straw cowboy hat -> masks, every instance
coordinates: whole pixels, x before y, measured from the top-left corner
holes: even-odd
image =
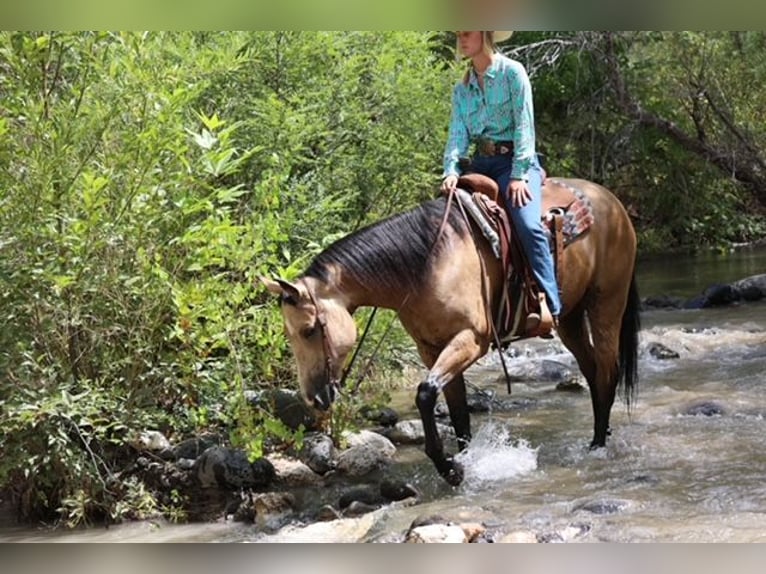
[[[492,36],[493,42],[497,44],[505,41],[509,39],[513,35],[513,31],[493,31]]]

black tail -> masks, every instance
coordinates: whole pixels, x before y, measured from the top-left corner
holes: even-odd
[[[626,308],[622,318],[619,345],[619,375],[618,382],[624,382],[624,390],[626,403],[629,410],[637,389],[638,381],[638,334],[640,330],[640,301],[636,282],[635,273],[631,280]]]

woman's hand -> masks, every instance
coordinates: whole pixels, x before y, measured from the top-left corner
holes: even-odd
[[[512,207],[522,207],[528,204],[532,199],[532,197],[526,182],[522,180],[512,179],[509,184],[507,191]]]
[[[447,175],[442,182],[440,190],[445,193],[449,193],[455,191],[457,187],[458,177],[457,175]]]

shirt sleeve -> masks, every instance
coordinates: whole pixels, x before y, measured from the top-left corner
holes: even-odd
[[[510,76],[510,86],[512,98],[512,111],[514,130],[513,134],[514,152],[511,179],[526,179],[526,175],[533,163],[535,156],[535,132],[533,99],[531,85],[526,71],[523,65],[518,62]]]
[[[460,175],[459,162],[460,157],[466,157],[470,141],[468,131],[464,121],[462,109],[464,103],[457,85],[453,91],[451,117],[449,127],[449,133],[444,153],[443,162],[443,178],[451,175]]]

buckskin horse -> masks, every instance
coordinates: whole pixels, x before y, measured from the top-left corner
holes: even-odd
[[[461,464],[444,451],[436,426],[434,409],[439,392],[443,392],[460,451],[466,447],[471,437],[464,371],[487,352],[493,343],[493,318],[506,283],[499,262],[488,241],[453,203],[449,213],[445,214],[447,200],[442,196],[361,229],[337,241],[317,255],[296,281],[261,278],[267,289],[280,297],[285,330],[294,354],[301,389],[306,402],[323,411],[329,409],[339,391],[338,382],[348,356],[357,341],[357,328],[352,315],[358,307],[369,306],[393,309],[414,342],[429,373],[417,387],[416,402],[424,427],[426,452],[443,478],[454,486],[464,478]],[[579,190],[590,201],[594,221],[590,229],[568,245],[559,260],[563,309],[556,334],[572,353],[589,386],[595,427],[590,449],[604,447],[610,430],[609,419],[618,386],[622,384],[628,411],[637,383],[637,355],[640,305],[635,278],[636,235],[628,215],[620,201],[606,188],[582,179],[557,179],[558,184]]]

